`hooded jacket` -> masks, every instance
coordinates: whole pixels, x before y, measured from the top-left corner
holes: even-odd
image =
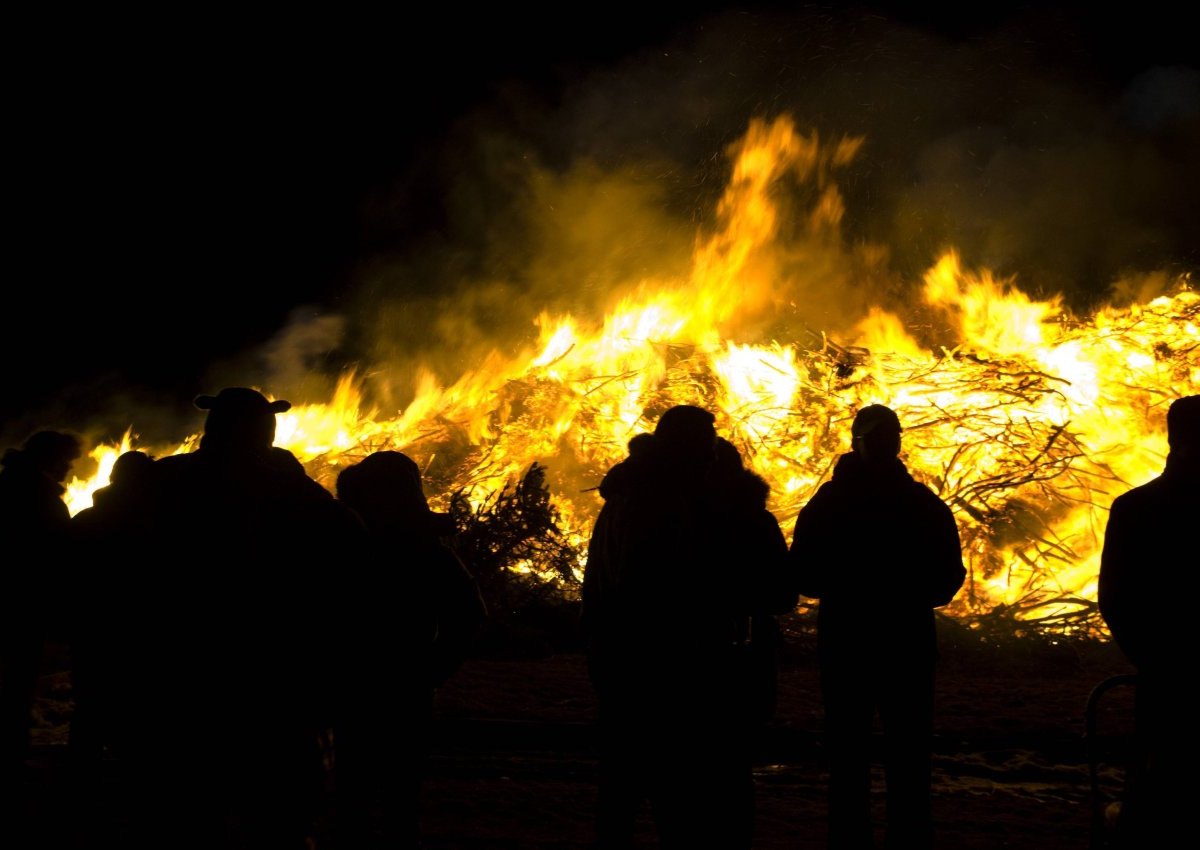
[[[599,490],[605,502],[597,518],[590,541],[582,593],[582,617],[595,677],[613,673],[632,682],[642,680],[648,688],[666,687],[664,676],[675,680],[711,675],[713,663],[744,635],[750,616],[788,611],[796,602],[784,577],[787,543],[773,515],[766,508],[767,482],[739,466],[700,466],[681,462],[649,434],[631,441],[630,456],[606,473]]]
[[[936,655],[934,609],[950,602],[963,584],[966,575],[957,526],[950,508],[928,487],[914,480],[898,457],[879,464],[867,464],[856,452],[841,455],[831,477],[797,515],[790,552],[801,595],[820,600],[818,613],[819,649],[826,659],[835,653],[874,654],[882,659],[924,657],[932,659]]]

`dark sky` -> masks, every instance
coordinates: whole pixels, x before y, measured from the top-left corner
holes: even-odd
[[[243,353],[268,347],[287,326],[371,309],[371,295],[392,280],[386,300],[429,299],[487,269],[492,254],[478,247],[511,209],[502,167],[483,178],[481,127],[494,120],[507,151],[524,144],[545,168],[565,170],[583,155],[609,168],[649,158],[677,158],[665,205],[702,209],[719,189],[720,153],[754,114],[787,111],[827,133],[864,132],[878,155],[846,191],[864,212],[849,225],[861,235],[911,246],[915,269],[942,239],[974,247],[984,262],[1045,269],[1046,287],[1084,278],[1099,288],[1127,269],[1200,264],[1196,142],[1200,92],[1192,26],[1165,3],[1114,8],[1058,3],[942,11],[912,3],[850,8],[815,5],[689,3],[686,10],[621,3],[523,12],[437,6],[403,16],[155,17],[33,20],[11,31],[19,52],[7,106],[10,263],[5,301],[3,434],[7,446],[38,426],[111,429],[154,406],[196,420],[186,402],[222,382],[263,383],[267,367]],[[1057,206],[1084,185],[1074,209],[1106,211],[1065,259],[1060,233],[999,240],[1014,230],[1003,211],[1042,214],[1051,225],[1071,216]],[[363,354],[351,321],[313,367],[335,372]],[[464,185],[486,198],[463,221]],[[394,260],[406,274],[380,274]],[[971,204],[989,210],[986,216],[965,215]]]

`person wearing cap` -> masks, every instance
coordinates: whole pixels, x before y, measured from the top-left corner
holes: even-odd
[[[789,553],[800,594],[818,600],[818,653],[828,759],[828,846],[840,850],[872,847],[871,791],[871,739],[876,712],[882,725],[886,792],[886,847],[929,848],[934,840],[930,808],[934,678],[937,653],[934,609],[950,603],[966,579],[960,538],[952,511],[930,488],[914,479],[900,458],[902,428],[897,414],[888,406],[873,404],[860,409],[852,422],[852,450],[839,457],[832,475],[797,514]]]
[[[0,461],[0,536],[7,550],[4,571],[3,610],[0,614],[0,756],[6,781],[20,777],[29,748],[34,696],[45,644],[57,637],[55,608],[50,600],[61,599],[65,577],[69,572],[69,510],[63,499],[65,480],[82,452],[81,441],[74,433],[45,429],[29,436],[19,448],[8,448]]]
[[[1098,608],[1115,642],[1136,669],[1136,727],[1141,755],[1129,778],[1118,816],[1115,840],[1120,847],[1166,846],[1188,826],[1190,798],[1184,778],[1194,772],[1195,738],[1189,730],[1194,714],[1191,678],[1176,659],[1192,659],[1190,649],[1196,645],[1194,626],[1188,618],[1168,612],[1163,589],[1181,592],[1194,585],[1198,549],[1196,527],[1200,512],[1200,394],[1174,399],[1166,415],[1168,454],[1161,475],[1114,498],[1106,526],[1098,580]]]
[[[743,467],[732,445],[719,457],[714,414],[694,405],[677,405],[662,413],[653,432],[631,438],[628,457],[606,472],[598,489],[604,502],[594,524],[583,581],[581,614],[589,671],[598,706],[599,756],[597,847],[607,850],[632,847],[639,807],[648,802],[661,847],[669,850],[709,846],[740,850],[751,847],[754,813],[752,763],[745,746],[756,698],[745,687],[755,677],[740,666],[747,623],[754,614],[779,613],[795,605],[779,592],[787,545],[775,519],[766,509],[766,483]]]
[[[327,590],[342,550],[364,529],[360,519],[307,473],[297,457],[274,444],[277,415],[291,408],[286,400],[272,400],[250,387],[226,387],[216,394],[196,397],[194,406],[208,413],[197,449],[155,460],[155,504],[149,554],[163,566],[153,591],[157,601],[139,611],[145,644],[143,699],[169,709],[146,719],[129,748],[135,775],[147,781],[154,817],[146,826],[149,843],[162,839],[152,831],[173,821],[189,824],[190,840],[201,846],[303,847],[311,836],[322,783],[320,742],[329,696]]]

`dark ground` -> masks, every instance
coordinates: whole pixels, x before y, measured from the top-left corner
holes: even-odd
[[[1092,688],[1108,677],[1131,670],[1112,645],[1014,641],[1006,646],[945,646],[940,670],[933,802],[940,847],[949,850],[1083,850],[1093,846],[1092,805],[1085,734],[1085,707]],[[423,796],[423,823],[429,850],[580,850],[590,847],[595,768],[591,733],[594,708],[582,656],[576,652],[518,651],[509,646],[469,660],[439,695],[433,757]],[[793,635],[781,671],[777,719],[766,736],[757,770],[757,841],[760,850],[824,848],[823,778],[820,761],[820,718],[815,663],[807,637]],[[62,836],[79,827],[68,813],[63,752],[70,702],[65,673],[53,670],[42,681],[32,772],[23,806],[40,836],[29,840],[29,849],[71,846]],[[1105,741],[1125,742],[1129,727],[1131,689],[1117,688],[1103,699],[1096,719]],[[119,827],[117,808],[83,831],[100,846],[110,846],[102,837]],[[119,764],[109,767],[105,793],[120,795]],[[1119,769],[1104,762],[1100,776],[1107,788],[1120,778]],[[653,828],[645,817],[640,831],[644,847],[655,847]],[[876,783],[877,814],[883,815],[880,775]]]

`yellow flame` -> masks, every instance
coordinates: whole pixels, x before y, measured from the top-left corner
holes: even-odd
[[[86,479],[73,476],[70,482],[66,484],[66,491],[63,497],[72,515],[92,505],[93,493],[98,489],[107,485],[116,459],[123,453],[134,447],[135,437],[131,428],[126,430],[121,439],[116,445],[101,444],[93,448],[87,455],[98,464],[95,473]]]
[[[959,614],[1043,598],[1050,613],[1092,603],[1107,509],[1115,495],[1158,474],[1166,454],[1164,418],[1168,403],[1200,386],[1200,298],[1181,277],[1173,293],[1130,307],[1108,306],[1090,317],[1069,317],[1058,298],[1037,302],[985,270],[967,270],[955,250],[936,259],[923,280],[924,307],[945,317],[957,338],[951,346],[929,351],[902,315],[873,306],[845,338],[814,350],[792,340],[732,339],[730,321],[770,305],[776,280],[769,249],[781,237],[778,183],[790,178],[813,186],[806,224],[808,238],[835,240],[843,209],[829,172],[855,159],[863,140],[849,137],[827,148],[783,119],[755,122],[734,147],[731,181],[718,207],[719,229],[696,243],[691,265],[674,279],[639,281],[602,317],[540,314],[537,348],[506,355],[498,349],[447,387],[427,371],[417,375],[415,395],[404,409],[385,416],[365,404],[366,387],[353,374],[342,380],[329,404],[299,405],[280,417],[277,443],[295,452],[327,487],[339,467],[381,447],[406,451],[431,473],[432,500],[443,503],[451,491],[465,491],[477,505],[538,462],[552,471],[554,501],[582,566],[590,524],[600,503],[593,489],[606,469],[625,455],[627,441],[672,403],[701,403],[718,413],[719,426],[772,488],[772,509],[789,535],[795,513],[828,476],[838,453],[848,450],[848,422],[863,403],[892,405],[904,424],[903,457],[915,476],[935,489],[955,509],[971,573],[970,584],[949,610]],[[131,437],[102,452],[101,478]],[[79,481],[73,511],[98,484]]]

